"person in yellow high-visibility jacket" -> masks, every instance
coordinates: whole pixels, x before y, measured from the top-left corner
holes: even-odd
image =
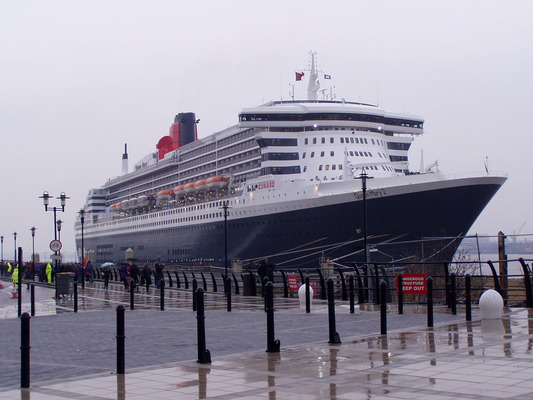
[[[53,269],[51,264],[49,262],[46,267],[46,268],[45,272],[47,277],[47,281],[50,285],[52,282],[52,271]]]
[[[12,282],[13,282],[13,286],[16,288],[18,284],[19,278],[19,270],[18,265],[16,265],[11,276]]]
[[[8,262],[7,264],[8,268],[7,270],[9,275],[11,275],[12,271],[12,269],[13,269],[11,264]]]

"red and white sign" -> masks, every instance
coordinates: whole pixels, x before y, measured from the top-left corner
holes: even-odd
[[[296,276],[288,276],[288,278],[289,290],[294,291],[298,291],[298,285]]]
[[[427,274],[403,274],[402,281],[402,288],[404,294],[427,294]],[[398,274],[396,277],[396,287],[398,291]]]

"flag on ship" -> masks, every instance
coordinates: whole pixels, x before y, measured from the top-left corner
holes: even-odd
[[[295,72],[296,76],[296,81],[301,81],[304,75],[305,75],[304,72],[298,73],[300,72]]]
[[[324,79],[331,79],[331,75],[325,74],[324,75]]]

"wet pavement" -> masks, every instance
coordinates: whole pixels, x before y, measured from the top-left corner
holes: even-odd
[[[510,309],[502,320],[480,321],[478,313],[474,309],[474,322],[464,322],[464,309],[455,317],[441,307],[435,315],[435,328],[427,328],[423,306],[406,307],[406,315],[398,315],[391,306],[388,317],[388,335],[380,335],[380,314],[365,307],[350,315],[347,303],[337,302],[337,328],[343,344],[328,344],[328,324],[326,303],[314,299],[310,315],[301,309],[296,299],[275,298],[276,337],[281,343],[281,352],[266,353],[266,319],[261,298],[235,296],[231,313],[226,311],[226,300],[222,293],[206,293],[206,314],[207,348],[211,351],[212,364],[197,364],[196,331],[196,314],[192,310],[191,291],[166,290],[165,311],[159,311],[159,291],[141,288],[135,299],[135,311],[129,310],[130,294],[117,284],[105,291],[99,282],[80,290],[79,313],[72,313],[72,299],[53,300],[54,290],[47,288],[36,288],[37,306],[36,316],[31,319],[31,389],[20,390],[20,322],[16,317],[16,300],[0,289],[1,330],[5,345],[0,347],[0,399],[198,399],[202,398],[225,399],[491,399],[533,399],[533,384],[531,377],[533,338],[533,317],[527,309]],[[126,375],[115,375],[116,308],[119,303],[126,307]]]

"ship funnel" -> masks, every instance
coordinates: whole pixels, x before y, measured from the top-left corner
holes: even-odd
[[[158,153],[158,158],[160,159],[164,158],[165,154],[197,140],[197,122],[200,120],[196,120],[194,113],[190,112],[180,113],[174,117],[174,121],[169,130],[169,135],[161,138],[157,145]]]
[[[127,148],[127,144],[125,144],[123,156],[122,154],[122,175],[126,175],[128,172],[128,157]]]

